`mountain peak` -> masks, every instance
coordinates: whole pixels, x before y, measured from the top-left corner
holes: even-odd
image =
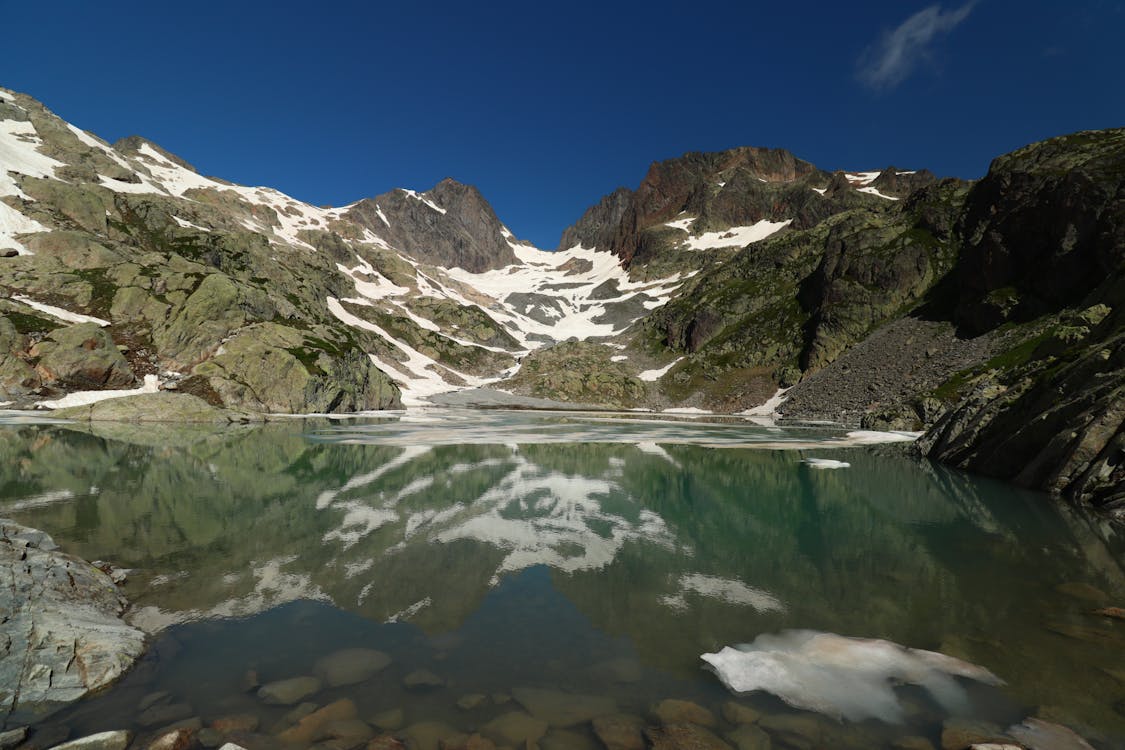
[[[400,188],[357,203],[349,209],[348,216],[391,244],[421,261],[447,267],[459,267],[472,272],[481,272],[514,264],[517,260],[504,233],[504,227],[491,206],[476,187],[447,177],[425,193]]]

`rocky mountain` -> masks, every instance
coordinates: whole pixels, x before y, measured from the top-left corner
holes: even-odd
[[[634,283],[609,252],[546,253],[516,240],[476,189],[447,179],[425,194],[401,189],[338,209],[316,208],[268,188],[245,187],[197,174],[188,162],[138,136],[111,145],[61,120],[32,98],[0,89],[0,338],[0,404],[64,406],[110,395],[172,389],[202,397],[213,405],[268,412],[345,412],[417,403],[428,395],[497,381],[528,350],[567,338],[616,335],[669,297],[683,280],[679,276]]]
[[[0,405],[63,407],[115,395],[173,390],[245,412],[346,412],[424,403],[444,392],[490,387],[523,396],[612,407],[687,408],[832,420],[878,428],[926,429],[920,448],[941,461],[1109,506],[1125,505],[1122,339],[1125,130],[1109,130],[1055,138],[1000,157],[981,181],[939,180],[923,169],[828,173],[780,149],[741,148],[656,162],[635,190],[620,188],[602,199],[563,234],[559,250],[547,253],[515,238],[476,189],[447,178],[429,191],[396,190],[340,208],[316,208],[268,188],[240,186],[198,174],[188,163],[139,136],[110,145],[56,117],[29,96],[0,91]]]
[[[829,174],[781,149],[744,147],[716,153],[690,153],[678,158],[652,164],[636,191],[620,188],[604,198],[562,234],[559,250],[578,246],[611,251],[628,266],[695,267],[703,260],[698,252],[722,248],[740,248],[785,228],[806,229],[835,214],[853,208],[878,205],[879,201],[896,200],[934,179],[930,172],[900,172],[892,167],[882,172]]]
[[[420,194],[410,190],[395,190],[372,199],[364,199],[350,206],[345,217],[383,237],[391,246],[423,262],[444,267],[458,267],[474,273],[501,268],[517,263],[517,259],[508,241],[511,236],[477,188],[447,178],[429,191]]]

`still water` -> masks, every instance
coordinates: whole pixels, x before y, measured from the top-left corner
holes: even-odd
[[[359,684],[326,689],[305,699],[319,705],[349,697],[364,722],[402,710],[395,732],[425,750],[445,731],[474,732],[502,716],[579,694],[651,723],[653,705],[666,698],[691,700],[719,716],[712,731],[721,737],[736,726],[721,710],[733,698],[757,712],[774,747],[886,747],[906,736],[923,736],[939,747],[942,724],[954,715],[1006,726],[1031,715],[1070,725],[1101,747],[1125,747],[1125,621],[1092,614],[1101,607],[1125,605],[1125,538],[1101,521],[1041,496],[910,457],[900,446],[841,447],[843,433],[819,429],[450,410],[355,421],[304,421],[231,429],[31,424],[0,424],[0,515],[46,531],[68,552],[128,569],[129,620],[153,635],[153,647],[138,667],[115,688],[50,719],[80,734],[133,726],[140,702],[158,691],[204,720],[253,713],[261,740],[283,726],[292,706],[267,706],[242,684],[252,669],[263,682],[313,674],[317,660],[347,647],[378,649],[392,664]],[[793,707],[765,691],[734,696],[700,656],[796,629],[887,641],[949,655],[985,668],[1005,685],[956,678],[957,702],[943,702],[916,684],[888,684],[899,715],[848,721]],[[543,750],[600,747],[587,720],[537,738]],[[808,458],[831,458],[847,467],[819,469]],[[817,679],[816,663],[801,678]]]

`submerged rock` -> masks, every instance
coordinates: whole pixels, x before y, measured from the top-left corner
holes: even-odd
[[[549,726],[547,722],[520,711],[512,711],[499,716],[481,727],[482,733],[500,744],[515,746],[534,743],[544,736]]]
[[[568,727],[583,723],[602,715],[615,713],[617,709],[615,702],[611,697],[570,693],[554,690],[536,688],[518,687],[512,691],[515,700],[533,716],[555,727]]]
[[[712,727],[716,725],[716,718],[711,711],[691,701],[675,699],[667,699],[658,703],[653,709],[653,714],[664,724],[672,724],[689,723]]]
[[[1033,717],[1025,720],[1020,724],[1009,728],[1007,733],[1031,750],[1092,750],[1091,746],[1081,737],[1071,730],[1061,725],[1048,722]]]
[[[943,725],[941,735],[941,742],[942,750],[964,750],[972,745],[977,744],[992,743],[1005,744],[1011,740],[1004,735],[1000,727],[987,722],[962,719],[949,719]]]
[[[730,745],[706,728],[695,724],[671,724],[647,729],[646,733],[651,741],[653,750],[732,750]]]
[[[772,742],[768,733],[757,727],[749,724],[743,724],[726,735],[727,739],[734,744],[737,750],[770,750]]]
[[[442,741],[461,735],[462,733],[450,726],[440,722],[420,722],[411,725],[400,732],[410,750],[440,750]]]
[[[593,729],[595,734],[608,750],[643,750],[645,746],[645,740],[642,731],[644,727],[644,721],[641,717],[627,714],[614,714],[595,718],[592,723]]]
[[[371,723],[378,728],[387,731],[393,731],[399,729],[404,724],[405,716],[405,712],[400,708],[395,708],[378,713],[371,719]]]
[[[445,686],[445,680],[431,671],[424,669],[418,669],[406,675],[403,680],[403,684],[407,689],[416,690],[424,690],[440,688]]]
[[[258,690],[258,697],[268,704],[273,705],[292,705],[303,699],[320,691],[322,687],[321,681],[315,677],[305,676],[267,683]]]
[[[380,651],[363,648],[350,648],[337,651],[317,661],[314,667],[314,673],[329,687],[337,687],[359,683],[367,680],[392,663],[391,657]]]
[[[60,552],[47,534],[0,519],[0,570],[9,571],[0,587],[0,610],[6,617],[3,627],[5,646],[0,655],[0,723],[13,724],[42,719],[59,708],[117,680],[140,655],[144,645],[144,633],[119,619],[126,603],[108,576],[80,559]]]
[[[349,699],[341,699],[325,706],[309,714],[298,721],[296,725],[279,733],[276,737],[283,742],[291,744],[307,744],[316,740],[324,728],[333,722],[354,719],[357,713],[355,704]]]

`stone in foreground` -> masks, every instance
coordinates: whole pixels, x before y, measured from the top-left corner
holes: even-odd
[[[57,547],[47,534],[0,519],[0,570],[10,571],[0,589],[0,612],[7,613],[4,629],[8,646],[0,653],[0,705],[0,723],[17,724],[40,720],[67,704],[117,680],[142,653],[145,634],[119,619],[126,603],[109,577],[83,560],[57,551]]]

